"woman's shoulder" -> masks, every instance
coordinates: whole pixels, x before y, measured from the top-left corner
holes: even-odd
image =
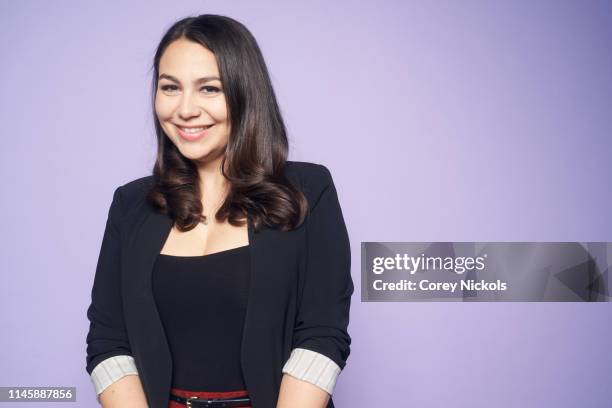
[[[300,161],[286,161],[285,172],[286,177],[294,181],[305,190],[306,193],[310,192],[314,193],[319,192],[327,187],[331,183],[332,179],[331,174],[328,168],[322,164]]]
[[[149,208],[146,204],[146,197],[148,192],[155,182],[152,175],[131,180],[118,186],[115,192],[115,196],[118,200],[118,204],[121,209],[121,213],[125,216],[128,214],[141,213],[146,213]]]
[[[129,181],[118,187],[121,192],[122,197],[123,201],[128,202],[138,201],[138,200],[143,198],[154,184],[154,179],[152,175],[136,178],[130,181]]]

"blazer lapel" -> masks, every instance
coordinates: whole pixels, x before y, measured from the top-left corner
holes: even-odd
[[[167,216],[154,211],[150,211],[138,228],[127,246],[126,263],[126,268],[123,273],[123,290],[124,312],[132,349],[137,363],[139,374],[148,397],[151,407],[160,407],[167,403],[171,384],[172,368],[171,354],[153,296],[152,285],[152,269],[157,256],[160,252],[173,224],[172,220]]]

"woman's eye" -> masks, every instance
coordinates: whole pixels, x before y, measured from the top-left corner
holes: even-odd
[[[219,88],[212,86],[205,86],[200,89],[205,90],[207,90],[206,94],[207,93],[214,93],[219,92]]]
[[[174,85],[164,85],[159,88],[163,91],[171,91],[176,90],[176,86]]]

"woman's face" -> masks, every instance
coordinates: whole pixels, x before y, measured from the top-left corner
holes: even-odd
[[[159,65],[159,74],[155,102],[156,115],[164,131],[185,158],[204,163],[219,159],[224,153],[229,137],[230,128],[225,95],[220,82],[216,58],[214,54],[200,44],[181,38],[171,43],[162,54]],[[212,125],[210,129],[205,130],[201,128]]]

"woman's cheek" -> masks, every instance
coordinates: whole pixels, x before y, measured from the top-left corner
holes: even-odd
[[[157,114],[160,119],[167,120],[172,116],[174,102],[166,97],[162,94],[156,97],[155,105],[155,109]]]

